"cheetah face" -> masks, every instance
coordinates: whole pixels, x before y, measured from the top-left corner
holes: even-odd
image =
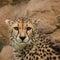
[[[34,35],[34,29],[35,31],[33,23],[31,21],[27,21],[15,20],[17,21],[6,20],[6,22],[8,25],[11,35],[12,36],[14,41],[16,42],[14,43],[21,44],[30,44],[32,42],[32,38]]]

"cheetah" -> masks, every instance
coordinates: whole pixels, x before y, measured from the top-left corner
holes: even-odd
[[[60,60],[60,53],[57,51],[53,45],[54,45],[54,42],[51,41],[51,39],[49,39],[47,34],[42,34],[38,33],[37,26],[39,23],[39,21],[30,19],[29,18],[21,17],[23,18],[19,18],[13,21],[9,20],[6,20],[6,24],[8,25],[10,37],[10,44],[13,48],[13,60]]]

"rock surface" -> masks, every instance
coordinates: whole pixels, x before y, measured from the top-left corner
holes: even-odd
[[[11,46],[5,46],[0,54],[0,60],[12,60],[13,55],[12,54],[13,51]]]

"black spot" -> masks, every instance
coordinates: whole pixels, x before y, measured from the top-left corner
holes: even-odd
[[[43,48],[42,52],[44,53],[45,52]]]
[[[35,56],[32,57],[35,58]]]
[[[35,52],[34,54],[41,56],[39,54],[39,53]]]
[[[53,50],[52,53],[55,53]]]
[[[37,49],[34,50],[37,51]]]
[[[24,58],[20,59],[23,60],[23,59]]]
[[[51,50],[47,49],[48,52],[51,52],[49,51]]]
[[[32,58],[32,60],[33,60],[33,59]]]
[[[28,59],[28,56],[25,58]]]
[[[29,55],[31,56],[31,52]]]
[[[40,57],[43,58],[43,56]]]
[[[42,42],[44,40],[41,39],[40,41]]]
[[[46,56],[46,54],[45,54],[42,56]]]
[[[48,54],[52,55],[52,53],[50,53]]]
[[[42,55],[42,53],[39,54]]]
[[[49,60],[49,58],[48,56],[46,60]]]
[[[36,60],[38,60],[38,57],[36,57]]]
[[[31,58],[28,59],[31,60]]]
[[[22,52],[22,54],[25,54],[25,52]]]
[[[30,49],[31,51],[31,48]]]
[[[40,47],[41,46],[38,46],[38,50]]]
[[[53,57],[54,60],[56,60],[56,57]]]
[[[28,55],[33,56],[33,53],[31,53]]]
[[[41,43],[40,44],[41,46]]]
[[[41,51],[41,49],[38,50]]]
[[[52,60],[52,57],[50,55],[49,59]]]
[[[60,56],[57,57],[60,59]]]
[[[44,45],[40,46],[43,47],[43,46]]]
[[[33,56],[33,52],[31,55]]]
[[[44,48],[49,48],[47,46]]]
[[[21,55],[16,55],[16,57],[21,57]]]
[[[47,55],[49,54],[48,52]]]

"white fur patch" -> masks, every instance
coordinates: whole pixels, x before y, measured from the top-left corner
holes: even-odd
[[[5,20],[6,24],[7,24],[11,21],[7,19]]]

